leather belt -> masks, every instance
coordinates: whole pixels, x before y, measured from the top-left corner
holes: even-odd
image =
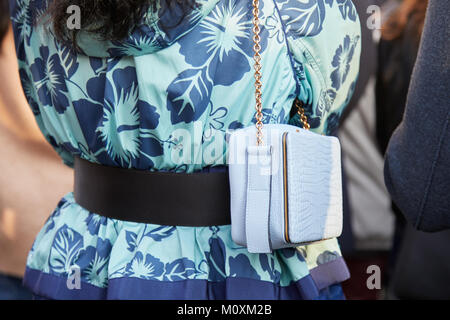
[[[165,172],[154,172],[105,166],[93,163],[75,157],[75,165],[74,196],[77,203],[89,211],[105,217],[119,220],[168,226],[189,226],[193,227],[231,225],[230,210],[230,192],[228,172],[214,172],[189,174]]]

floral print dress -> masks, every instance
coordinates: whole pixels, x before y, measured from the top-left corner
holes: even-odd
[[[106,42],[82,31],[78,42],[83,52],[75,53],[55,39],[50,29],[35,21],[43,15],[48,4],[46,0],[9,0],[22,84],[27,98],[42,132],[67,165],[72,166],[75,156],[103,165],[154,171],[169,171],[181,173],[226,170],[227,132],[254,124],[254,95],[251,0],[198,0],[199,6],[174,27],[177,9],[170,12],[158,1],[149,9],[142,22],[128,38],[120,42]],[[79,206],[71,193],[63,198],[38,235],[29,254],[24,282],[36,295],[54,299],[316,299],[330,286],[346,280],[349,276],[336,239],[293,249],[278,250],[271,254],[251,254],[231,240],[230,226],[200,227],[176,227],[127,222],[102,217]],[[291,108],[296,97],[305,102],[307,114],[313,131],[330,135],[335,133],[340,117],[352,94],[358,72],[361,47],[359,18],[351,0],[263,0],[261,4],[264,123],[301,124]],[[193,156],[180,163],[176,156],[190,142]],[[77,270],[82,282],[75,289],[67,284]],[[183,141],[176,133],[181,131],[191,133],[192,141]]]

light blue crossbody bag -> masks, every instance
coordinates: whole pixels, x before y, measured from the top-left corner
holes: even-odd
[[[342,197],[341,156],[339,139],[310,132],[304,110],[297,100],[296,105],[304,128],[286,124],[262,124],[261,80],[261,68],[259,26],[259,0],[253,0],[254,30],[256,106],[256,125],[234,131],[230,134],[228,160],[230,181],[232,237],[237,244],[247,247],[250,253],[269,253],[275,250],[290,247],[294,247],[340,236],[342,232],[343,208]]]

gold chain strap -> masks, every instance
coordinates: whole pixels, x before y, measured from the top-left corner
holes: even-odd
[[[258,146],[263,145],[263,136],[262,129],[263,125],[262,120],[263,120],[262,107],[262,92],[261,90],[262,86],[261,77],[262,79],[261,68],[261,59],[260,52],[261,48],[260,43],[259,11],[259,0],[253,0],[253,30],[254,52],[255,88],[256,108],[257,112],[256,116],[257,142]]]
[[[260,53],[261,49],[260,41],[261,41],[260,37],[259,6],[260,0],[253,0],[253,21],[254,63],[254,68],[255,72],[254,76],[255,80],[255,84],[256,114],[257,142],[258,146],[263,145],[263,135],[262,130],[263,126],[262,119],[263,121],[262,104],[262,90],[261,57]],[[305,130],[310,130],[310,126],[308,123],[308,119],[305,113],[302,102],[297,99],[295,101],[295,105],[301,121]]]
[[[303,125],[303,128],[306,130],[310,130],[311,127],[310,126],[308,122],[308,119],[305,113],[304,107],[303,106],[303,102],[297,99],[295,99],[295,105],[297,109],[297,112],[300,117],[300,120]]]

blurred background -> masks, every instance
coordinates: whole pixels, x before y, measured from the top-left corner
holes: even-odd
[[[414,230],[406,221],[402,213],[392,202],[384,184],[384,158],[390,138],[403,118],[411,76],[414,68],[422,34],[428,2],[427,0],[359,0],[354,2],[360,16],[363,42],[360,75],[354,95],[341,120],[339,135],[342,144],[343,152],[346,192],[344,220],[345,225],[344,234],[340,240],[345,259],[349,266],[352,278],[344,284],[344,290],[348,299],[449,299],[450,252],[445,244],[450,240],[450,232],[441,232],[430,234]],[[381,269],[381,290],[371,290],[367,287],[368,270],[372,265]],[[372,28],[375,24],[381,28]]]
[[[46,141],[39,130],[23,92],[20,82],[13,35],[9,20],[9,12],[7,6],[8,0],[0,0],[0,36],[2,40],[0,47],[0,143],[1,147],[0,168],[0,299],[31,299],[31,294],[21,286],[21,278],[25,270],[26,257],[38,232],[61,197],[72,190],[72,170],[63,165],[61,160]]]

